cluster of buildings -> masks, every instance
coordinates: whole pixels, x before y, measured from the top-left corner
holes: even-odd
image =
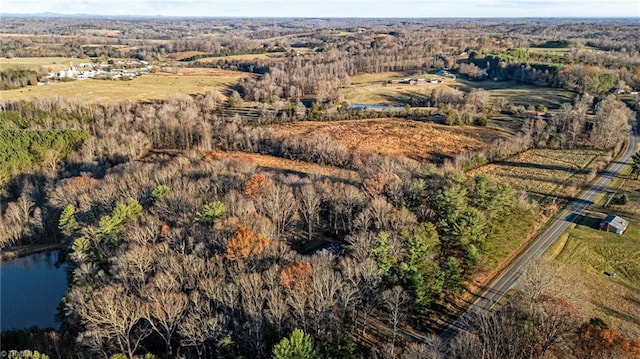
[[[415,85],[431,83],[431,84],[440,83],[444,82],[440,79],[436,79],[432,78],[433,79],[417,78],[403,78],[405,79],[393,80],[389,80],[390,85],[391,84],[406,84]]]
[[[389,84],[400,84],[419,85],[432,84],[443,83],[444,81],[442,78],[456,79],[456,75],[446,70],[441,70],[436,73],[440,78],[415,78],[393,79],[388,81]]]
[[[71,63],[67,69],[49,73],[46,78],[52,80],[74,79],[81,80],[96,78],[105,79],[111,79],[134,78],[143,74],[152,72],[153,66],[144,61],[138,61],[134,60],[124,61],[113,61],[97,63],[82,63],[75,65]]]

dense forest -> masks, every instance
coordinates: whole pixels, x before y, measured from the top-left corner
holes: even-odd
[[[121,57],[158,62],[160,66],[233,69],[251,74],[224,90],[157,100],[90,104],[59,97],[0,102],[0,249],[47,243],[58,243],[67,257],[69,288],[59,308],[60,330],[7,331],[2,334],[3,348],[35,350],[59,358],[241,358],[633,358],[640,355],[640,343],[615,331],[598,318],[583,317],[552,279],[553,265],[533,267],[526,276],[527,289],[508,298],[498,310],[480,319],[450,344],[435,335],[443,327],[439,320],[458,302],[475,275],[496,265],[487,255],[495,247],[531,236],[548,215],[546,204],[533,201],[526,192],[471,169],[532,149],[595,149],[618,153],[626,142],[638,100],[624,102],[613,92],[640,88],[640,41],[636,24],[623,21],[574,23],[562,20],[528,23],[488,21],[292,20],[273,21],[208,19],[58,19],[49,23],[35,19],[3,18],[0,55],[7,57],[58,56],[91,59]],[[336,121],[377,117],[485,129],[495,115],[516,118],[515,130],[478,151],[465,151],[437,161],[421,161],[405,157],[353,151],[329,136],[319,140],[302,135],[281,136],[268,125],[305,121]],[[474,81],[513,80],[537,86],[566,89],[577,96],[553,109],[553,116],[535,115],[541,111],[489,96],[489,91],[439,88],[401,109],[377,111],[349,108],[339,94],[355,75],[391,71],[433,71],[445,68]],[[218,154],[232,151],[273,156],[354,171],[352,178],[274,170]],[[4,70],[1,89],[33,85],[41,71]],[[257,115],[249,118],[233,111],[244,102],[256,103]],[[571,49],[558,55],[525,50],[531,47]],[[250,59],[224,57],[245,54],[277,54],[282,57]],[[180,60],[168,60],[168,53],[199,52]],[[221,56],[215,61],[199,62],[210,55]]]

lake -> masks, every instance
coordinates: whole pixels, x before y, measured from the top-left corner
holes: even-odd
[[[58,330],[59,324],[55,320],[58,306],[67,289],[66,264],[59,262],[59,251],[51,251],[27,256],[0,263],[0,330],[17,329],[22,329],[34,326],[45,328],[51,327]]]

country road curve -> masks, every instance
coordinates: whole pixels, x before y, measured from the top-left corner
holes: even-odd
[[[518,257],[498,276],[489,284],[481,295],[467,309],[463,314],[440,335],[444,344],[450,343],[460,331],[465,329],[474,317],[489,312],[517,282],[524,273],[528,265],[538,260],[542,255],[567,229],[574,220],[601,194],[606,191],[613,179],[620,174],[629,161],[631,156],[636,152],[639,141],[637,130],[634,124],[631,130],[628,145],[625,152],[623,153],[607,167],[594,183],[575,200],[568,208],[564,209],[554,222]]]

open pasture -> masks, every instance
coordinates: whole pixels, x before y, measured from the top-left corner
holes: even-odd
[[[559,88],[543,87],[536,86],[515,81],[483,81],[477,82],[457,79],[453,86],[467,92],[473,89],[483,89],[488,91],[492,99],[503,98],[515,105],[527,106],[532,105],[534,106],[543,105],[549,109],[558,109],[562,103],[568,102],[572,102],[576,94]]]
[[[284,58],[286,53],[279,52],[274,53],[249,54],[243,54],[224,56],[206,57],[195,60],[195,62],[201,62],[205,63],[208,62],[213,62],[221,60],[249,60],[273,58]]]
[[[284,137],[300,135],[319,139],[324,136],[328,136],[342,145],[348,152],[365,153],[376,153],[390,156],[407,157],[415,160],[426,161],[441,160],[461,152],[486,148],[491,142],[506,135],[498,131],[486,128],[470,127],[454,127],[408,120],[388,119],[370,119],[366,120],[357,120],[326,122],[298,122],[269,126],[279,135]]]
[[[590,214],[578,219],[578,224],[562,239],[550,251],[555,260],[566,265],[561,274],[577,287],[579,293],[573,300],[582,315],[588,318],[599,317],[613,328],[635,338],[640,338],[640,282],[640,223],[632,222],[623,236],[598,230],[600,217]],[[615,277],[606,276],[605,272],[615,272]]]
[[[341,95],[344,101],[350,104],[375,104],[397,106],[403,106],[407,104],[411,104],[413,100],[420,100],[430,96],[432,92],[436,87],[454,83],[454,80],[442,77],[432,74],[401,72],[385,72],[381,73],[371,73],[359,74],[351,77],[351,86],[341,91]],[[388,83],[392,80],[401,80],[405,78],[409,78],[416,79],[420,78],[429,79],[437,79],[443,81],[443,83],[437,84],[426,83],[414,84]]]
[[[604,152],[595,150],[565,150],[533,149],[505,160],[486,165],[475,171],[489,174],[512,185],[515,189],[524,190],[537,197],[544,197],[557,195],[576,176],[587,175],[598,162],[604,159]]]
[[[16,68],[23,69],[37,70],[41,68],[51,69],[52,71],[61,70],[69,67],[70,63],[76,64],[90,61],[77,58],[55,57],[31,57],[25,58],[16,57],[12,58],[0,58],[0,71]]]
[[[4,91],[0,91],[0,97],[5,100],[17,100],[38,97],[46,97],[57,96],[73,98],[92,103],[115,102],[125,100],[146,100],[161,99],[180,94],[202,94],[211,90],[217,90],[221,92],[247,74],[233,71],[206,69],[189,69],[183,74],[151,74],[143,75],[131,80],[97,80],[93,79],[54,83],[42,86],[32,86],[24,88]]]

